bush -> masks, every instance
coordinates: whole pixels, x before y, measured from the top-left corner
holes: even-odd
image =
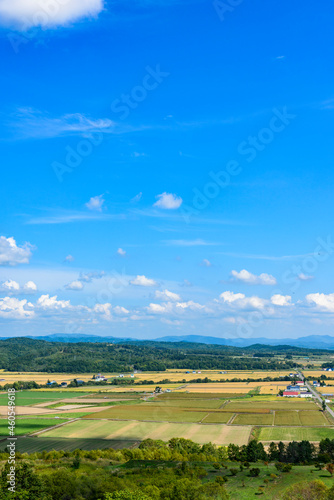
[[[260,469],[258,468],[251,468],[249,471],[250,476],[253,477],[258,477],[260,473]]]

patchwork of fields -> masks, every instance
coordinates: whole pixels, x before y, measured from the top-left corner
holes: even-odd
[[[285,399],[277,396],[278,391],[286,386],[287,382],[253,382],[249,380],[270,377],[287,376],[289,372],[232,372],[204,371],[199,374],[187,374],[182,370],[171,370],[163,373],[146,373],[136,374],[136,381],[168,379],[172,382],[202,378],[222,381],[215,383],[203,383],[163,384],[164,389],[170,388],[172,392],[153,395],[155,385],[82,387],[78,388],[20,391],[16,392],[17,436],[36,434],[35,438],[20,439],[21,445],[27,449],[48,449],[54,443],[61,443],[68,448],[80,443],[89,450],[94,441],[100,443],[100,447],[107,447],[109,443],[115,443],[115,447],[132,446],[147,438],[167,440],[173,437],[185,437],[201,444],[210,441],[218,445],[245,444],[255,435],[261,441],[297,440],[306,439],[316,442],[325,437],[334,437],[333,425],[314,400],[294,399]],[[3,379],[11,375],[16,380],[35,380],[40,383],[45,374],[11,374],[2,372]],[[7,393],[0,393],[0,415],[7,416]],[[0,435],[6,436],[8,431],[7,419],[0,417]],[[90,379],[93,374],[78,375],[78,379]],[[330,392],[331,387],[319,388],[320,392]],[[246,382],[228,382],[237,378],[250,381]],[[65,374],[60,374],[61,380],[66,380]],[[52,375],[52,379],[57,380],[57,375]]]

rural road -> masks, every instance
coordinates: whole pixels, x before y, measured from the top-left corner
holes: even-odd
[[[305,381],[305,384],[309,390],[315,397],[319,402],[321,405],[323,400],[323,399],[319,394],[314,387],[311,386],[308,381]],[[328,412],[332,417],[334,420],[334,411],[327,405],[326,409]],[[304,380],[304,375],[303,377],[302,373],[298,372],[299,377]]]

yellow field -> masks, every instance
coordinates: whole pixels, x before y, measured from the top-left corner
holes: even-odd
[[[303,370],[303,372],[302,372],[305,377],[311,377],[315,379],[317,379],[321,377],[321,375],[325,375],[328,377],[333,377],[334,379],[334,372],[329,372],[321,370],[311,370],[313,371],[307,370]]]
[[[172,382],[179,382],[185,380],[188,382],[194,379],[206,377],[213,380],[230,380],[235,378],[244,379],[251,378],[256,379],[268,377],[276,377],[289,375],[289,371],[230,371],[221,374],[219,370],[206,370],[193,374],[191,370],[166,370],[166,372],[146,372],[135,374],[135,383],[144,380],[151,380],[156,383],[164,379],[168,379]],[[40,384],[46,384],[48,380],[53,380],[58,383],[65,382],[69,383],[76,378],[86,382],[93,379],[93,373],[83,374],[77,373],[73,374],[55,373],[29,372],[9,372],[0,370],[0,385],[17,381],[34,381]],[[113,378],[118,377],[119,373],[102,373],[107,378]],[[315,378],[317,373],[322,374],[326,372],[309,372],[314,374]],[[124,377],[130,377],[131,373],[124,373]],[[185,371],[191,371],[187,375]]]
[[[332,386],[320,387],[316,387],[316,390],[321,393],[329,393],[334,394],[334,385]]]
[[[188,384],[185,389],[181,389],[181,391],[186,391],[190,393],[196,392],[199,393],[223,393],[221,394],[228,393],[245,394],[249,392],[251,388],[246,386],[246,384],[226,383],[222,383],[210,384],[211,383],[203,384],[197,384]]]

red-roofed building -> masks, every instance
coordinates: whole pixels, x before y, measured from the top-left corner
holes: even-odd
[[[288,397],[297,397],[301,394],[297,391],[284,391],[283,394],[283,396]]]

